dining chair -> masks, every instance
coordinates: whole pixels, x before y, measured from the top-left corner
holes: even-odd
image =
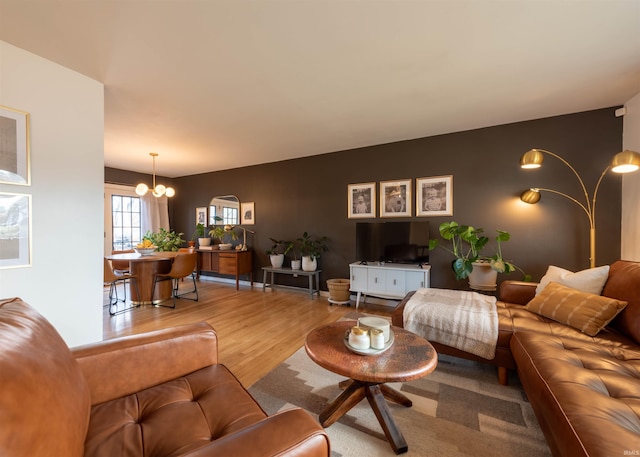
[[[129,280],[134,285],[137,295],[139,296],[137,277],[134,275],[122,273],[114,270],[109,260],[105,256],[104,261],[104,283],[110,285],[109,296],[109,313],[113,316],[140,306],[139,304],[135,305],[126,306],[126,281]],[[118,298],[117,284],[120,280],[123,284],[124,296],[123,300]],[[117,304],[121,301],[125,306],[119,310]]]
[[[195,247],[188,247],[186,248],[179,248],[177,252],[190,253],[194,253],[195,251]],[[183,282],[184,282],[184,277],[180,280]]]
[[[152,290],[152,297],[154,296],[156,283],[169,280],[172,281],[172,298],[173,306],[159,304],[156,306],[164,306],[172,308],[176,308],[176,298],[183,298],[198,302],[198,294],[196,282],[195,271],[197,256],[195,251],[190,253],[180,253],[174,258],[171,269],[168,273],[155,273],[154,276]],[[180,284],[180,280],[190,275],[193,282],[193,290],[180,293],[179,288]],[[191,294],[195,294],[195,297],[185,297]]]
[[[111,260],[111,266],[116,274],[128,274],[130,271],[130,265],[128,260]],[[126,250],[112,250],[112,255],[118,254],[131,253],[135,253],[135,250],[131,249]]]

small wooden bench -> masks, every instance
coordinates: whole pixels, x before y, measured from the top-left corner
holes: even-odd
[[[263,273],[263,293],[267,287],[275,288],[276,287],[288,287],[286,286],[275,284],[275,274],[282,274],[291,275],[295,277],[302,276],[307,276],[309,279],[309,284],[308,286],[311,299],[312,299],[315,292],[319,297],[319,275],[321,270],[310,271],[298,270],[294,270],[290,268],[282,267],[284,268],[262,267]],[[267,276],[269,272],[271,275],[271,282],[267,284]],[[313,284],[315,277],[315,289]]]

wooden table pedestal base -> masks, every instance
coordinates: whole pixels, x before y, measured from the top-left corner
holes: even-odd
[[[330,426],[366,397],[384,432],[386,437],[395,453],[400,454],[407,452],[408,446],[404,437],[395,423],[387,404],[386,400],[408,407],[412,407],[412,401],[400,392],[384,384],[358,381],[349,379],[341,382],[339,386],[343,391],[319,416],[320,424],[324,427]]]

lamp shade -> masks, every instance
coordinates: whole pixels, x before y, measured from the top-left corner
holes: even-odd
[[[534,189],[533,188],[522,192],[522,193],[520,197],[521,201],[522,201],[529,204],[536,204],[541,199],[541,195],[539,191],[540,190]]]
[[[640,167],[640,154],[634,151],[626,150],[615,155],[611,163],[611,171],[618,173],[627,173],[637,171]]]
[[[136,186],[135,191],[137,195],[142,196],[146,194],[148,190],[148,186],[146,184],[142,183],[141,183]]]
[[[160,184],[159,184],[155,186],[153,193],[154,196],[158,197],[164,195],[166,191],[166,187],[164,185]]]
[[[523,154],[520,160],[520,166],[525,169],[538,168],[541,166],[544,160],[544,153],[536,149],[532,149],[527,152]]]

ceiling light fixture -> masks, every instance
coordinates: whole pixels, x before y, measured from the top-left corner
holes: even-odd
[[[161,184],[156,185],[155,163],[155,159],[158,155],[158,153],[152,152],[148,155],[152,156],[153,164],[153,171],[152,192],[153,196],[158,197],[165,195],[168,197],[173,197],[175,194],[175,190],[171,187],[166,187]],[[141,183],[136,186],[135,191],[137,195],[143,196],[149,191],[149,187],[145,183]]]
[[[519,198],[525,203],[534,204],[540,201],[541,197],[540,192],[543,191],[553,193],[565,197],[578,205],[586,213],[589,220],[590,228],[590,267],[594,268],[596,264],[595,255],[596,224],[595,217],[596,197],[600,184],[606,173],[610,170],[617,173],[623,173],[634,172],[640,168],[640,154],[634,151],[626,150],[615,155],[610,164],[605,168],[597,182],[591,199],[585,185],[577,171],[564,159],[558,155],[549,151],[538,149],[533,149],[523,154],[520,160],[521,168],[526,169],[540,168],[544,160],[544,155],[547,154],[556,158],[570,168],[577,178],[584,194],[585,202],[583,203],[576,199],[564,193],[555,190],[542,188],[532,188],[523,192]]]

